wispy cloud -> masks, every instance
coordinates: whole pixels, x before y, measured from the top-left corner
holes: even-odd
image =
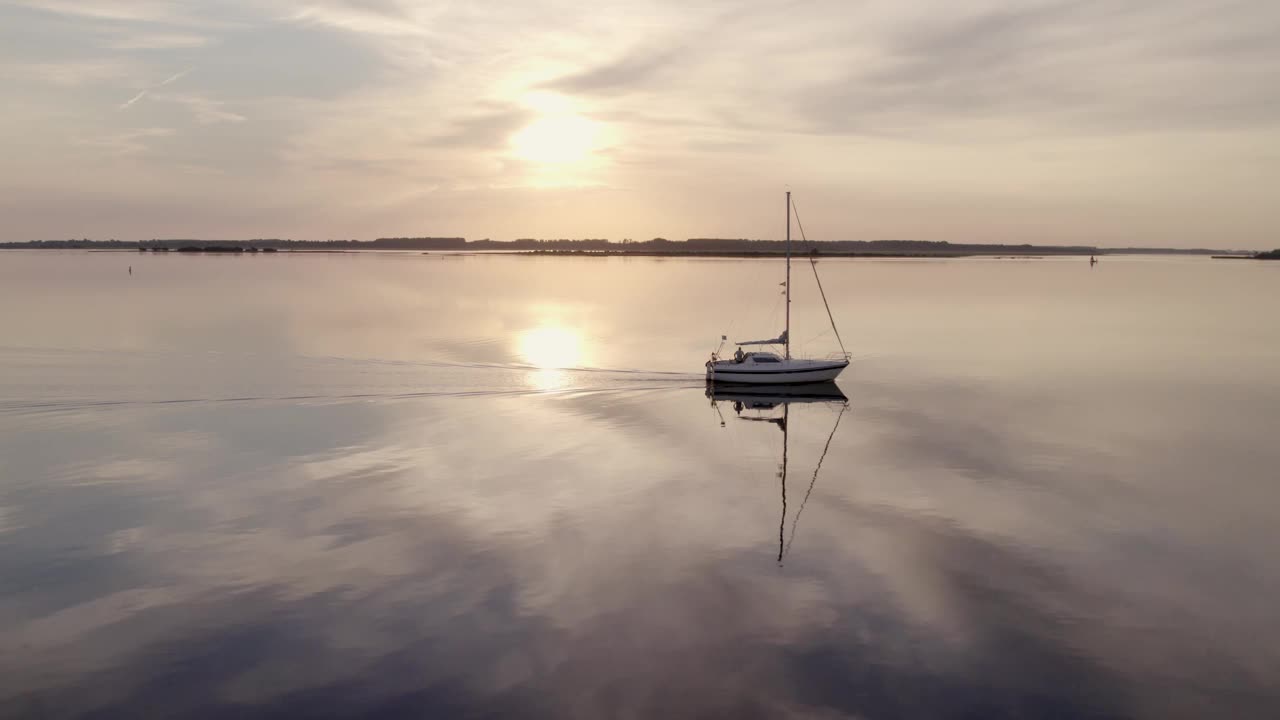
[[[157,87],[163,87],[179,80],[189,74],[192,70],[188,69],[173,74],[161,82]]]
[[[194,94],[157,94],[152,96],[153,100],[177,104],[189,110],[199,124],[236,123],[244,122],[247,118],[242,115],[225,109],[225,102]]]
[[[420,7],[414,8],[396,0],[310,0],[301,4],[289,17],[296,22],[321,24],[356,32],[380,35],[422,35],[428,27],[424,21],[426,10]]]
[[[62,15],[108,20],[152,22],[169,22],[180,21],[182,17],[180,10],[172,3],[155,0],[10,0],[16,5]]]
[[[147,96],[149,90],[141,90],[131,98],[120,105],[119,106],[119,110],[126,110]]]
[[[129,63],[115,60],[90,60],[86,61],[51,63],[17,63],[0,65],[0,75],[14,80],[33,80],[37,82],[68,88],[124,78],[134,69]]]
[[[634,89],[643,82],[649,81],[664,70],[679,62],[682,58],[687,59],[686,50],[682,48],[672,48],[631,53],[609,63],[558,78],[545,84],[546,88],[573,93],[601,93],[624,92]]]
[[[506,107],[487,111],[456,120],[448,130],[427,139],[423,144],[436,147],[467,148],[495,148],[505,144],[511,135],[530,121],[534,114],[525,108]]]
[[[1280,66],[1280,46],[1261,47],[1254,41],[1259,25],[1280,34],[1280,6],[1251,3],[1256,11],[1248,24],[1219,3],[1163,2],[1136,2],[1121,6],[1099,2],[1044,2],[948,12],[882,37],[872,62],[843,65],[837,77],[799,89],[794,95],[796,110],[818,131],[840,133],[873,132],[890,129],[919,133],[938,126],[978,120],[1035,125],[1038,134],[1127,132],[1175,127],[1224,128],[1280,121],[1280,94],[1265,68]],[[1242,64],[1236,56],[1241,46],[1252,48],[1254,65]]]
[[[213,44],[213,39],[208,36],[188,33],[152,33],[130,33],[110,38],[103,43],[103,47],[115,50],[153,50],[199,48]]]
[[[125,156],[138,154],[146,151],[150,148],[146,140],[157,138],[174,136],[177,132],[171,128],[146,128],[82,139],[76,141],[77,145],[99,149],[115,156]]]
[[[157,84],[141,90],[136,93],[133,97],[121,104],[118,108],[120,111],[126,110],[149,95],[152,91],[169,85],[176,82],[189,74],[192,70],[188,69],[173,74]]]

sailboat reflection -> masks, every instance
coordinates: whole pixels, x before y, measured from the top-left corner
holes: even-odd
[[[779,527],[777,560],[781,564],[794,539],[801,515],[814,488],[824,461],[842,417],[848,406],[848,399],[834,382],[801,385],[707,386],[706,394],[719,414],[721,401],[730,403],[738,419],[751,422],[767,422],[777,425],[783,434],[783,454],[779,472],[782,509]],[[788,436],[791,405],[797,403],[839,404],[841,407],[824,446],[801,504],[793,521],[790,536],[786,535],[788,451]],[[724,415],[720,413],[721,427],[725,426]]]

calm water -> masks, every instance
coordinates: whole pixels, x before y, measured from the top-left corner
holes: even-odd
[[[1109,257],[1091,270],[1083,260],[823,261],[823,281],[854,363],[839,382],[848,402],[802,402],[756,410],[706,398],[700,368],[718,337],[770,336],[781,328],[779,263],[759,260],[569,259],[393,254],[233,257],[6,251],[0,258],[0,708],[6,717],[674,717],[1276,717],[1280,703],[1280,442],[1280,263]],[[812,355],[837,350],[806,264],[797,265],[794,337]],[[785,439],[789,474],[778,477]]]

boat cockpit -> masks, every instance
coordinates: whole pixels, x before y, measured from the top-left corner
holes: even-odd
[[[739,347],[735,352],[733,358],[734,363],[740,364],[748,362],[761,364],[772,363],[779,363],[783,360],[777,355],[770,352],[745,352]]]

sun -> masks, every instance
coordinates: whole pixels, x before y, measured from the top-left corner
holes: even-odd
[[[531,162],[544,165],[567,165],[580,164],[587,160],[596,146],[599,133],[599,124],[575,112],[555,112],[542,115],[514,134],[510,139],[511,147],[518,157]]]

